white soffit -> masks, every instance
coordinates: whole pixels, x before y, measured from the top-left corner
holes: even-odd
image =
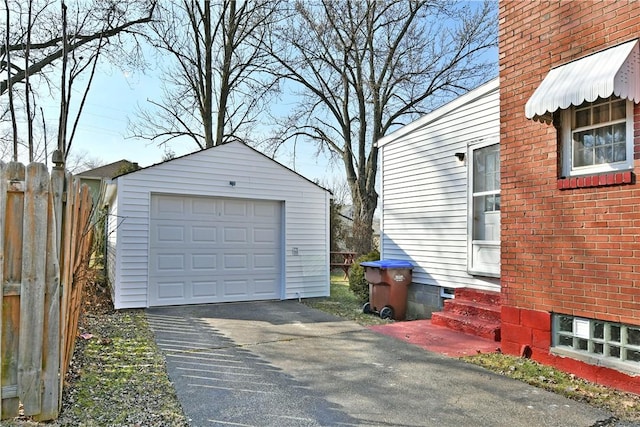
[[[551,114],[559,109],[565,109],[572,105],[577,106],[585,102],[591,102],[600,97],[605,98],[614,95],[631,100],[636,103],[640,101],[640,52],[637,39],[617,46],[604,50],[555,68],[550,71],[525,105],[525,116],[529,119],[551,123]]]

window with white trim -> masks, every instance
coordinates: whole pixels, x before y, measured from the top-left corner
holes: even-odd
[[[636,371],[640,371],[640,326],[637,326],[558,314],[553,314],[553,351],[557,353],[563,353],[594,364],[607,365],[614,367],[624,367]]]
[[[470,183],[469,218],[469,227],[468,268],[470,273],[495,277],[499,277],[500,271],[500,210],[501,206],[500,185],[500,163],[499,144],[495,143],[489,144],[482,144],[469,147],[469,179]]]
[[[577,107],[572,107],[561,111],[562,152],[563,158],[563,176],[574,176],[624,170],[630,170],[633,166],[633,106],[632,102],[614,96],[604,99],[600,98],[593,102],[587,102]]]

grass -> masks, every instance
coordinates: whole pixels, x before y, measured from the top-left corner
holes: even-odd
[[[115,313],[110,316],[86,321],[101,322],[101,335],[76,343],[83,359],[82,368],[67,391],[70,403],[66,406],[62,419],[66,415],[75,420],[82,420],[85,425],[136,425],[135,420],[142,419],[144,425],[186,425],[182,413],[165,370],[164,361],[156,347],[153,337],[142,309]],[[138,402],[139,398],[144,395],[153,396]],[[141,416],[135,411],[144,411],[146,416]]]
[[[620,391],[586,381],[574,375],[563,372],[552,367],[543,365],[532,360],[497,353],[472,355],[460,359],[466,362],[477,365],[491,371],[567,397],[579,401],[610,411],[617,419],[635,422],[640,421],[640,396]],[[331,274],[331,284],[330,297],[304,301],[309,306],[340,317],[354,321],[365,326],[376,324],[383,324],[392,322],[392,320],[383,320],[375,315],[362,313],[363,302],[350,291],[348,281],[338,274]]]
[[[496,353],[469,356],[461,358],[466,362],[481,366],[489,370],[508,377],[522,381],[534,386],[548,390],[575,400],[587,403],[593,406],[605,409],[613,413],[616,418],[627,421],[640,421],[640,396],[630,393],[623,392],[607,387],[589,382],[578,377],[528,359]]]
[[[376,314],[364,314],[362,310],[363,303],[349,288],[348,280],[343,278],[342,273],[335,273],[331,275],[330,292],[330,296],[325,298],[316,298],[303,301],[305,304],[322,311],[347,319],[352,320],[364,326],[389,323],[393,321],[380,319]]]

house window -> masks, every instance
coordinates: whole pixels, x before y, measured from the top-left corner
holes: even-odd
[[[500,192],[500,167],[499,144],[494,143],[489,145],[471,146],[469,150],[471,160],[469,169],[470,191],[469,228],[470,232],[469,245],[469,263],[468,268],[471,274],[499,277],[500,271],[500,209],[501,205]]]
[[[631,169],[633,165],[633,104],[629,101],[615,97],[610,97],[592,102],[586,102],[577,107],[571,107],[561,112],[561,121],[563,164],[563,176],[573,176]]]
[[[568,355],[585,361],[589,363],[614,367],[622,367],[636,371],[640,371],[640,326],[636,326],[558,314],[554,314],[553,319],[553,352]]]

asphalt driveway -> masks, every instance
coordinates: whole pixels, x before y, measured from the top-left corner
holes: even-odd
[[[427,352],[418,347],[371,331],[353,322],[342,320],[293,301],[278,301],[153,308],[146,311],[159,346],[166,356],[168,371],[184,410],[194,426],[517,426],[596,426],[610,418],[610,414],[444,356]]]

